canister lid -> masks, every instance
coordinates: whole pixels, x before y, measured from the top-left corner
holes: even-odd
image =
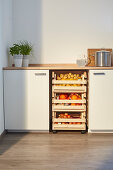
[[[96,51],[96,53],[110,53],[110,51],[100,50],[102,51]]]

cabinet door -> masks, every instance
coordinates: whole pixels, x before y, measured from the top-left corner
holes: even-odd
[[[38,130],[49,130],[49,71],[41,70],[31,70],[30,72],[29,70],[28,78],[27,83],[28,81],[28,85],[26,90],[28,95],[27,98],[27,115],[28,113],[27,120],[27,126],[29,129]]]
[[[49,72],[47,69],[46,71],[42,70],[12,70],[4,71],[4,96],[5,116],[5,129],[14,130],[49,130]]]
[[[92,130],[104,130],[102,131],[109,130],[113,130],[113,70],[91,70],[89,73],[89,131]]]

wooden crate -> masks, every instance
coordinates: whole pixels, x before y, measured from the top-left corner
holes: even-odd
[[[52,103],[56,104],[54,103],[86,103],[86,100],[85,99],[81,100],[60,100],[54,99],[53,98]]]
[[[52,87],[52,91],[56,93],[59,93],[57,92],[62,93],[75,93],[75,92],[79,93],[86,92],[86,86],[59,86],[53,85]]]
[[[69,125],[71,124],[53,124],[53,130],[85,130],[86,128],[86,126],[84,122],[83,124],[79,125],[75,124]]]
[[[63,111],[61,110],[68,111],[68,110],[71,111],[69,110],[80,111],[86,111],[86,106],[85,105],[79,106],[69,106],[55,105],[53,103],[52,108],[52,110],[55,111]]]
[[[52,84],[87,84],[87,81],[85,80],[52,80]]]
[[[53,118],[53,122],[86,122],[86,119],[84,118],[81,119],[75,118],[68,119],[67,117],[67,119],[63,118]]]

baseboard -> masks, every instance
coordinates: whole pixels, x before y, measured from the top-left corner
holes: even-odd
[[[7,130],[7,132],[12,133],[49,133],[49,131],[47,130]]]
[[[88,130],[88,133],[113,133],[113,130]]]
[[[0,140],[6,135],[7,131],[5,129],[2,134],[0,136]]]

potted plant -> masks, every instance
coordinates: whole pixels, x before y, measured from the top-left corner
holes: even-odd
[[[10,54],[14,57],[14,61],[15,67],[22,67],[22,59],[23,57],[20,53],[20,46],[17,44],[13,44],[12,48],[11,46],[10,49]]]
[[[22,41],[24,42],[20,42],[19,46],[20,44],[20,51],[23,56],[23,67],[28,67],[29,65],[29,57],[31,53],[32,49],[32,45],[27,41]]]

